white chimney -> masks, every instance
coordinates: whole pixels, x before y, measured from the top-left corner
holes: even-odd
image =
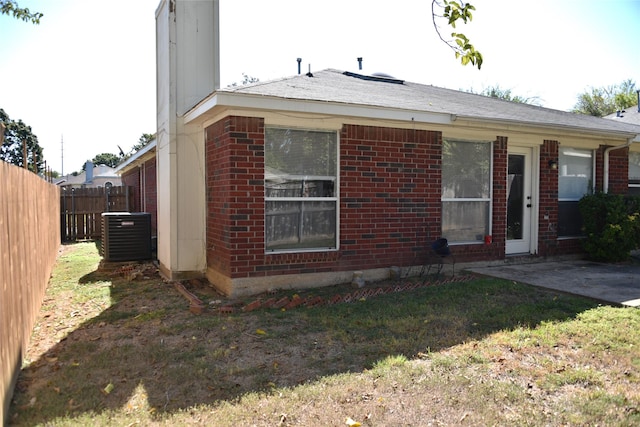
[[[170,278],[187,277],[203,273],[206,268],[205,192],[204,131],[201,126],[185,123],[184,115],[199,102],[214,92],[220,86],[219,33],[219,0],[161,0],[156,12],[157,143],[156,147],[158,234],[157,253],[161,271]]]

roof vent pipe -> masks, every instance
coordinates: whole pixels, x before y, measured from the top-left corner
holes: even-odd
[[[298,75],[302,74],[301,73],[301,64],[302,58],[297,58],[298,70]]]
[[[359,66],[359,70],[362,70],[362,63],[363,59],[362,57],[358,57],[357,59]]]

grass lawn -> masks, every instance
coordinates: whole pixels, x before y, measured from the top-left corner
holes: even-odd
[[[163,281],[151,265],[143,266],[132,282],[116,272],[97,269],[100,259],[94,242],[66,246],[53,274],[16,389],[9,416],[9,425],[93,425],[126,426],[146,425],[285,426],[343,426],[353,422],[366,426],[495,425],[512,426],[583,425],[640,426],[640,309],[605,306],[583,298],[564,295],[508,281],[479,278],[387,294],[335,305],[285,310],[268,309],[219,315],[209,308],[199,315],[190,313],[188,302],[171,284]],[[227,301],[207,287],[184,284],[211,307]],[[303,292],[318,295],[341,294],[353,291],[348,285]],[[267,297],[293,296],[294,292],[282,292]]]

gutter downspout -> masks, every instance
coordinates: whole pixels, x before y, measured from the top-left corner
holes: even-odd
[[[640,141],[640,135],[638,135],[634,138],[628,138],[626,143],[618,146],[609,147],[605,149],[604,153],[603,178],[603,191],[605,194],[608,193],[609,185],[609,153],[612,151],[629,147],[632,143],[636,141]]]

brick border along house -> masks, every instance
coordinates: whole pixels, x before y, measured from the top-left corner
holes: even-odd
[[[244,86],[217,89],[217,2],[179,2],[173,10],[163,1],[158,10],[158,255],[162,272],[173,279],[204,274],[213,285],[228,295],[252,294],[275,288],[322,286],[350,281],[353,271],[364,271],[366,280],[387,277],[389,266],[408,266],[420,248],[439,237],[447,238],[458,261],[496,261],[512,255],[547,256],[580,252],[580,223],[576,202],[588,191],[599,190],[627,193],[628,151],[640,152],[640,127],[394,79],[328,70]],[[196,14],[200,21],[209,15],[213,35],[190,31],[181,8],[211,7]]]

